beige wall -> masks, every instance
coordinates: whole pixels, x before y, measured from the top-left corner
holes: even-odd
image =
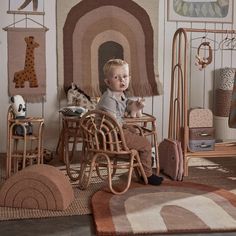
[[[45,24],[49,29],[46,34],[46,77],[47,83],[46,98],[46,102],[38,103],[31,103],[27,104],[28,116],[41,116],[45,118],[45,127],[44,146],[52,150],[55,150],[58,139],[60,127],[60,120],[58,111],[59,107],[65,101],[61,101],[57,87],[57,64],[56,35],[55,8],[56,0],[45,0],[45,16],[29,16],[37,21]],[[229,29],[236,28],[235,19],[233,25],[229,24],[201,23],[195,23],[167,22],[167,0],[159,0],[159,21],[156,27],[159,28],[158,45],[158,67],[160,78],[164,88],[164,95],[156,97],[146,98],[146,103],[145,112],[152,113],[157,117],[158,125],[159,140],[167,136],[168,126],[168,115],[170,82],[171,54],[172,37],[176,29],[180,27],[186,27],[220,29]],[[195,82],[190,88],[190,92],[191,96],[190,101],[190,106],[202,106],[211,107],[210,101],[208,95],[212,88],[212,71],[218,68],[228,66],[236,67],[236,51],[231,51],[230,54],[223,52],[217,52],[215,62],[204,71],[200,72],[191,65],[191,76],[194,81],[202,77],[202,83]],[[7,74],[7,33],[1,29],[0,37],[0,96],[1,100],[0,105],[1,116],[0,121],[0,152],[6,152],[6,142],[7,134],[6,123],[7,125],[6,116],[9,104]],[[14,16],[6,13],[8,9],[8,0],[1,1],[0,16],[0,29],[14,23]],[[15,15],[15,21],[22,19],[24,15]],[[145,2],[148,0],[139,0],[137,2]],[[219,41],[221,36],[217,36]]]

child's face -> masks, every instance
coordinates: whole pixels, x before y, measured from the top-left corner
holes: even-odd
[[[126,90],[128,88],[130,79],[129,73],[129,69],[128,65],[123,65],[125,66],[113,66],[108,76],[105,80],[106,85],[108,86],[111,91],[118,92],[122,92]]]

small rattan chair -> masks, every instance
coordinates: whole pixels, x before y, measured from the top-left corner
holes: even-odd
[[[123,194],[129,189],[131,182],[133,170],[134,170],[138,178],[142,178],[147,185],[147,179],[141,163],[138,151],[127,147],[122,128],[115,120],[112,115],[111,115],[106,112],[98,110],[92,110],[83,115],[80,121],[80,125],[83,141],[83,159],[81,165],[79,183],[81,189],[85,189],[89,186],[93,172],[93,170],[96,170],[99,177],[104,180],[107,180],[110,191],[114,194]],[[127,169],[128,174],[125,183],[124,182],[121,189],[119,185],[119,190],[115,189],[113,178],[117,169]],[[105,166],[106,172],[105,176],[101,173],[100,168]]]

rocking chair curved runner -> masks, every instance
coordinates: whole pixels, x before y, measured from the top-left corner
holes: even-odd
[[[80,121],[80,125],[83,141],[83,160],[81,164],[80,179],[80,188],[86,189],[90,183],[93,171],[95,168],[99,177],[104,180],[108,180],[108,185],[111,192],[115,194],[123,194],[129,189],[131,182],[133,170],[134,170],[138,178],[142,177],[146,185],[148,182],[143,167],[141,163],[138,151],[127,147],[122,128],[115,120],[113,116],[106,112],[98,110],[92,110],[83,115]],[[118,190],[114,188],[113,177],[115,174],[117,169],[128,169],[127,179],[124,187]],[[107,175],[105,176],[101,175],[100,167],[107,169]],[[88,174],[86,176],[86,170],[89,166]]]

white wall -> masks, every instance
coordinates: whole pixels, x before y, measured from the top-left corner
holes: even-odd
[[[46,102],[38,103],[27,103],[27,112],[29,116],[40,116],[44,117],[45,121],[45,138],[44,140],[45,146],[53,150],[55,147],[58,138],[59,130],[58,108],[57,89],[57,55],[56,51],[55,10],[55,0],[45,1],[45,16],[28,16],[31,18],[42,24],[44,23],[49,29],[46,34],[46,66],[47,64],[46,73]],[[7,112],[9,105],[8,87],[7,64],[7,32],[1,29],[5,27],[24,18],[24,15],[15,15],[7,14],[8,6],[8,0],[3,0],[5,1],[1,1],[0,18],[0,26],[1,30],[0,37],[0,53],[1,57],[0,62],[0,72],[1,76],[0,95],[1,100],[0,107],[1,112],[0,127],[0,152],[6,152],[6,147],[7,131],[6,127],[7,123],[6,118]],[[24,26],[25,21],[21,21],[23,22],[15,25],[20,27]],[[30,21],[28,21],[28,26],[30,26]],[[33,25],[31,26],[38,27]]]
[[[28,112],[28,116],[42,116],[45,120],[45,130],[44,143],[45,147],[50,149],[55,150],[59,135],[60,125],[60,121],[58,111],[60,102],[57,90],[57,62],[56,39],[56,24],[55,20],[56,16],[55,9],[56,0],[45,0],[45,16],[31,16],[36,20],[46,25],[49,29],[46,34],[46,77],[47,83],[46,98],[46,102],[38,103],[31,103],[27,104]],[[159,140],[167,136],[168,125],[170,80],[171,66],[171,57],[172,37],[177,28],[182,27],[210,28],[213,29],[231,29],[236,28],[235,21],[233,25],[229,24],[201,23],[195,23],[167,22],[167,1],[163,0],[159,0],[159,21],[157,27],[159,28],[158,49],[158,64],[160,79],[163,84],[164,90],[164,95],[151,98],[146,98],[146,104],[145,112],[151,113],[157,117],[158,133]],[[0,152],[6,152],[6,141],[7,137],[6,120],[6,116],[9,105],[7,67],[7,33],[1,29],[0,37],[0,109],[1,113],[0,124]],[[200,72],[193,68],[191,73],[192,79],[203,77],[205,82],[207,77],[212,76],[212,70],[225,66],[231,66],[236,67],[236,60],[235,52],[231,52],[230,57],[224,54],[219,52],[214,63],[204,71]],[[203,87],[192,86],[190,95],[192,93],[191,104],[196,105],[201,105],[208,102],[209,98],[199,95],[197,87],[205,94],[212,89],[212,84],[208,80]],[[12,24],[14,20],[13,15],[7,14],[8,6],[8,0],[2,0],[0,11],[0,27],[2,28]],[[25,17],[17,15],[15,21]],[[234,12],[236,12],[236,6],[234,6]]]

